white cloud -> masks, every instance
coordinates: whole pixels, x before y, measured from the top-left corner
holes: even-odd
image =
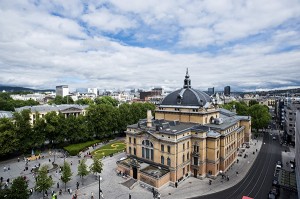
[[[214,86],[221,88],[229,84],[235,89],[250,88],[263,88],[281,85],[285,87],[300,83],[299,79],[300,73],[299,28],[287,23],[295,24],[299,23],[299,2],[295,0],[281,1],[250,1],[243,3],[232,1],[145,1],[133,1],[129,3],[124,1],[103,1],[92,1],[83,5],[80,0],[73,3],[56,1],[42,1],[37,5],[22,1],[15,3],[9,0],[0,2],[0,84],[24,85],[32,87],[45,88],[52,88],[60,84],[69,84],[70,88],[97,87],[104,89],[117,88],[147,88],[155,86],[162,86],[166,88],[175,88],[182,87],[185,69],[189,67],[193,87],[203,89]],[[260,35],[256,38],[248,40],[252,35]],[[88,27],[82,24],[82,21],[87,23]]]
[[[135,22],[134,21],[129,19],[125,16],[120,15],[111,13],[109,10],[105,9],[98,9],[94,11],[96,12],[86,14],[82,16],[83,21],[87,22],[89,26],[94,27],[95,27],[100,31],[117,33],[116,32],[126,29],[131,28],[135,26]]]

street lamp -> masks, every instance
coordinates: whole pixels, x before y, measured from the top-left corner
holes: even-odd
[[[100,172],[99,175],[99,199],[101,198],[102,190],[101,189],[101,185],[100,187],[101,183],[102,182],[100,182],[102,178],[100,176]]]

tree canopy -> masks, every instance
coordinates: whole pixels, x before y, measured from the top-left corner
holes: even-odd
[[[100,159],[95,156],[93,158],[93,162],[90,167],[91,173],[92,171],[95,175],[95,173],[99,173],[100,174],[102,172],[103,168],[103,164],[101,160],[102,159]]]
[[[14,179],[11,187],[10,188],[10,193],[8,198],[19,199],[28,199],[30,194],[29,195],[28,185],[24,178],[20,176],[15,179]]]
[[[49,189],[53,186],[54,183],[51,177],[47,175],[48,171],[48,166],[46,165],[42,166],[41,166],[38,172],[38,175],[36,181],[35,189],[38,191],[42,192],[44,196],[45,191]]]
[[[264,105],[254,104],[256,105],[252,105],[249,109],[249,113],[251,117],[252,127],[258,131],[259,129],[266,128],[268,125],[271,119],[271,115],[269,113],[268,107]]]
[[[65,161],[63,165],[62,170],[61,180],[65,185],[65,192],[66,190],[66,186],[67,182],[68,182],[72,179],[72,175],[71,168],[69,163]]]
[[[83,161],[82,159],[78,165],[78,174],[82,180],[82,185],[83,183],[83,177],[89,174],[89,171],[86,169],[88,168],[86,164],[86,160],[84,158]]]

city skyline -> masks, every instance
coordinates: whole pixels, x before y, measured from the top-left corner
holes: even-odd
[[[8,1],[0,1],[0,22],[1,28],[0,33],[0,85],[22,86],[39,89],[54,88],[58,85],[69,85],[70,89],[92,87],[111,89],[118,88],[122,89],[162,87],[168,90],[182,87],[186,68],[188,67],[192,82],[192,87],[204,90],[211,87],[222,88],[228,85],[235,91],[257,90],[300,87],[300,40],[299,36],[300,6],[299,1],[292,0],[284,1],[261,1],[241,2],[224,1],[220,2],[204,1],[162,1],[153,1],[149,2],[135,1],[128,2],[115,0],[98,2],[94,1],[83,3],[79,1]]]

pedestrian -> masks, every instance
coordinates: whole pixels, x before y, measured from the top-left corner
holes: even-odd
[[[51,159],[49,159],[49,162],[51,162]]]
[[[18,161],[19,163],[20,159],[18,156]]]
[[[67,189],[67,190],[70,195],[70,188]]]
[[[94,199],[94,196],[92,191],[91,194],[91,199]]]
[[[59,195],[62,195],[62,189],[59,190]]]
[[[129,194],[129,199],[131,199],[131,194]]]
[[[76,184],[77,188],[78,190],[79,188],[79,184],[78,180]]]
[[[9,164],[7,169],[10,170],[10,167]]]
[[[59,188],[59,182],[57,182],[57,188]]]
[[[5,165],[3,169],[5,173],[6,170],[6,166]]]
[[[0,180],[1,184],[3,181],[3,177],[1,175]]]
[[[8,177],[7,182],[9,184],[10,179]]]
[[[71,167],[72,165],[72,160],[71,162]]]

